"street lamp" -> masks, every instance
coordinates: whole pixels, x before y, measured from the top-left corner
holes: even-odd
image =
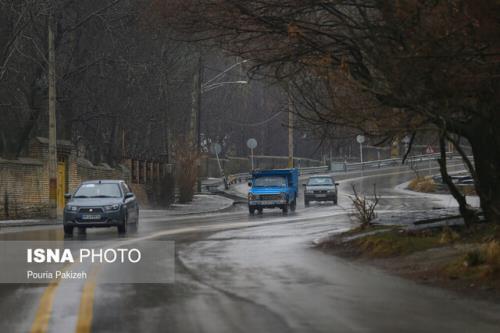
[[[199,71],[197,75],[195,75],[195,87],[193,90],[193,103],[192,122],[193,120],[191,134],[197,133],[197,148],[200,149],[201,123],[201,98],[202,94],[226,85],[243,84],[248,84],[248,81],[241,80],[237,81],[218,81],[228,72],[238,66],[248,62],[248,60],[243,60],[232,65],[223,71],[207,81],[201,84],[201,77],[202,61],[200,55],[198,67]],[[199,192],[201,191],[201,180],[198,176],[198,183],[197,187]],[[193,130],[196,125],[197,131]],[[194,135],[192,137],[194,140]]]
[[[208,85],[224,76],[225,74],[234,68],[240,65],[248,62],[248,60],[243,60],[232,65],[215,76],[211,79],[205,82],[203,85]]]
[[[206,84],[208,83],[203,84],[201,90],[202,90],[202,94],[211,90],[213,90],[225,85],[236,84],[240,84],[244,85],[248,84],[248,81],[245,81],[241,80],[239,81],[223,82],[219,82],[211,84]]]

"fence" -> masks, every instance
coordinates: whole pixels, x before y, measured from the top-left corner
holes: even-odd
[[[163,162],[157,161],[140,160],[134,159],[130,159],[126,161],[131,172],[131,184],[145,184],[154,183],[162,179],[165,175],[173,173],[174,169],[174,165]]]
[[[301,175],[318,174],[330,172],[346,172],[391,167],[402,165],[404,159],[400,158],[395,158],[393,159],[378,160],[372,161],[368,161],[361,163],[332,162],[330,166],[327,165],[314,167],[307,167],[299,168]],[[406,159],[405,163],[412,165],[412,164],[426,161],[433,161],[440,157],[440,154],[427,154],[423,155],[410,156]],[[239,173],[228,176],[228,182],[229,185],[248,181],[250,177],[250,173]],[[448,153],[447,158],[453,158],[453,154]]]

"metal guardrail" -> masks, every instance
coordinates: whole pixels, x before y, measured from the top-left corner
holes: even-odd
[[[330,171],[329,167],[327,166],[321,166],[317,167],[311,167],[299,168],[300,174],[301,175],[311,174],[322,173]]]
[[[250,175],[249,173],[240,173],[236,174],[230,175],[227,177],[227,181],[228,185],[231,185],[239,183],[248,182]]]
[[[396,158],[392,159],[369,161],[361,163],[354,163],[338,162],[332,164],[332,171],[345,171],[343,172],[362,170],[367,169],[371,169],[396,166],[402,165],[402,158]],[[406,160],[404,164],[410,165],[421,162],[428,161],[433,161],[440,157],[440,154],[428,154],[424,155],[409,156]],[[453,155],[451,154],[447,154],[450,159]]]
[[[402,158],[396,158],[394,159],[378,160],[359,163],[352,163],[342,162],[334,163],[330,166],[309,167],[299,168],[300,175],[314,174],[332,172],[343,172],[381,168],[402,165]],[[431,154],[410,156],[406,159],[405,164],[410,165],[421,162],[435,160],[440,157],[439,153],[435,154]],[[250,173],[239,173],[237,174],[229,175],[227,178],[227,184],[229,185],[246,182],[250,179]],[[450,159],[454,156],[451,154],[447,154]]]

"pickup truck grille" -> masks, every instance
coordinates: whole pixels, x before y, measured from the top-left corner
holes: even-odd
[[[314,194],[326,194],[327,192],[327,190],[316,190],[315,189]]]
[[[281,195],[277,194],[263,194],[265,195],[260,195],[260,199],[263,200],[281,200]]]

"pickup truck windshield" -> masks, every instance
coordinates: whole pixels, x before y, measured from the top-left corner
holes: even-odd
[[[76,198],[121,198],[121,192],[118,184],[106,183],[107,184],[83,184],[77,191],[74,196]]]
[[[282,187],[286,186],[286,179],[285,177],[273,176],[270,176],[266,177],[261,177],[254,179],[253,186],[258,187]]]
[[[333,181],[332,178],[326,177],[322,178],[316,177],[314,178],[310,178],[307,184],[307,185],[312,186],[326,186],[333,185]]]

